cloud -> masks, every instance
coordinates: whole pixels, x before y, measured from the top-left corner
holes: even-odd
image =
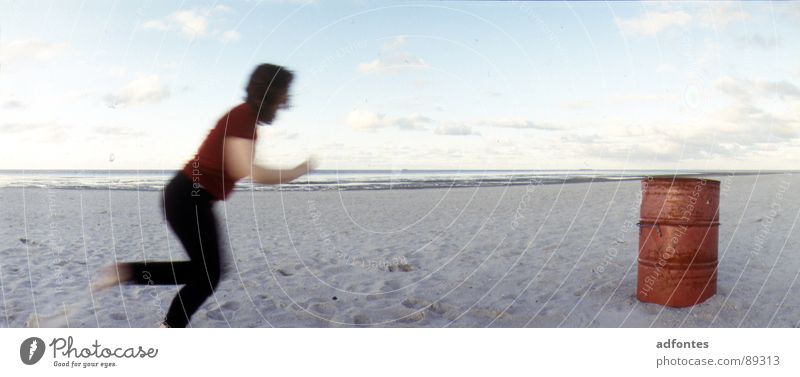
[[[15,140],[19,142],[24,141],[28,141],[48,143],[62,143],[70,138],[74,134],[65,131],[65,127],[52,121],[45,121],[43,122],[15,122],[0,124],[0,133],[5,135],[14,134]]]
[[[231,42],[239,40],[241,37],[241,33],[235,30],[230,30],[223,32],[220,38],[221,41],[226,42]]]
[[[794,139],[799,135],[800,127],[800,122],[796,119],[787,118],[770,113],[749,103],[738,103],[724,109],[721,116],[722,120],[728,124],[728,128],[724,130],[740,138],[735,141],[743,144],[757,142],[776,141],[784,139]]]
[[[721,28],[730,23],[747,20],[752,17],[749,13],[730,4],[721,2],[712,2],[705,8],[700,9],[697,13],[690,14],[682,10],[652,10],[633,17],[615,19],[617,25],[622,32],[629,35],[639,35],[650,36],[655,35],[667,29],[677,27],[688,27],[692,26],[712,28]]]
[[[715,88],[721,92],[729,96],[742,100],[749,98],[750,94],[745,86],[741,81],[732,78],[728,76],[724,76],[715,81]]]
[[[562,141],[573,144],[585,154],[606,159],[626,159],[630,162],[660,160],[673,162],[706,160],[723,157],[733,160],[748,160],[764,152],[779,149],[800,141],[800,121],[795,110],[800,94],[800,88],[788,81],[766,81],[739,79],[726,76],[716,80],[715,88],[734,100],[713,112],[700,124],[669,124],[634,127],[604,127],[604,132],[585,139],[577,137],[563,137]],[[774,97],[780,97],[782,101],[775,101]]]
[[[478,131],[473,130],[471,126],[460,124],[462,125],[441,125],[435,129],[434,133],[438,135],[464,136],[475,135],[481,135]]]
[[[615,20],[620,30],[627,34],[646,35],[654,35],[665,29],[672,27],[688,25],[692,19],[691,15],[683,11],[648,11],[635,17]]]
[[[560,106],[565,109],[574,111],[583,110],[593,107],[592,101],[586,100],[577,100],[573,101],[563,102]]]
[[[215,17],[220,14],[233,12],[233,9],[225,5],[218,5],[213,7],[204,7],[191,9],[179,10],[162,19],[148,20],[141,25],[144,29],[161,31],[178,30],[185,36],[192,38],[197,38],[212,35],[218,35],[219,31],[209,32],[209,25],[213,22]],[[227,42],[236,40],[241,36],[237,31],[229,30],[220,35],[220,40]]]
[[[4,134],[21,133],[45,129],[53,128],[55,124],[49,123],[31,123],[14,122],[8,123],[0,124],[0,132]]]
[[[356,109],[349,112],[345,118],[345,124],[356,130],[372,130],[385,127],[388,125],[384,115],[375,113],[367,110]]]
[[[5,109],[11,110],[16,109],[21,109],[26,107],[24,103],[18,100],[14,99],[10,99],[0,103],[0,108]]]
[[[747,48],[757,48],[767,50],[775,47],[780,44],[780,40],[774,36],[764,36],[757,34],[745,37],[741,37],[737,39],[737,43],[742,47]]]
[[[356,109],[347,114],[344,121],[346,125],[356,130],[367,131],[390,127],[407,130],[425,130],[433,121],[432,119],[422,115],[417,114],[413,114],[409,116],[391,118],[384,115],[367,110],[361,109]]]
[[[202,36],[206,34],[207,32],[208,23],[207,16],[196,11],[192,10],[182,10],[174,13],[170,16],[171,20],[179,25],[183,34],[190,37]]]
[[[229,6],[222,4],[218,4],[212,9],[215,11],[219,12],[230,13],[234,12],[234,9]]]
[[[657,72],[662,73],[671,73],[676,71],[676,69],[673,65],[666,63],[659,63],[656,68]]]
[[[112,137],[136,137],[146,135],[143,131],[133,129],[125,127],[113,126],[102,126],[98,127],[94,127],[91,131],[96,134],[103,136]]]
[[[44,41],[37,39],[26,39],[24,40],[18,40],[0,44],[0,62],[5,64],[17,61],[50,61],[62,55],[69,47],[67,43],[56,43]]]
[[[134,80],[124,86],[114,94],[105,95],[105,100],[109,106],[114,107],[120,105],[124,106],[148,104],[151,103],[157,103],[169,97],[170,93],[168,88],[162,82],[158,75],[153,74],[149,75],[140,75]]]
[[[794,84],[787,81],[783,80],[781,81],[764,81],[756,83],[758,88],[761,93],[774,95],[778,96],[782,98],[787,97],[800,97],[800,89]]]
[[[266,128],[264,131],[269,139],[273,139],[292,140],[296,139],[301,135],[297,132],[290,132],[285,129],[275,128]]]
[[[407,39],[406,37],[401,35],[402,36],[397,36],[384,43],[383,48],[385,50],[390,50],[405,46],[407,43]]]
[[[547,124],[537,123],[530,120],[520,119],[498,119],[496,120],[484,120],[477,122],[477,125],[499,128],[523,129],[554,130],[558,130],[562,128]]]
[[[747,101],[751,99],[753,95],[768,96],[776,96],[782,99],[789,97],[789,98],[800,97],[800,88],[794,84],[786,80],[776,81],[763,81],[733,78],[729,76],[724,76],[715,81],[715,88],[723,93],[740,101]]]
[[[591,108],[606,106],[611,106],[628,105],[632,104],[637,105],[645,103],[662,103],[679,99],[678,95],[670,94],[648,93],[632,93],[628,94],[623,94],[609,95],[595,100],[581,99],[565,102],[559,105],[563,108],[569,110],[583,110]]]
[[[677,99],[678,97],[674,95],[668,94],[640,93],[636,93],[632,94],[627,94],[615,95],[608,98],[609,102],[617,104],[620,103],[644,103],[653,102],[662,103],[668,101]]]
[[[415,114],[408,117],[402,117],[394,119],[392,122],[393,125],[401,129],[414,130],[423,130],[428,128],[428,125],[434,121],[432,119],[425,116]]]
[[[425,61],[418,57],[408,53],[393,53],[393,54],[382,56],[372,61],[364,63],[360,63],[358,66],[358,70],[363,73],[397,73],[406,70],[411,70],[426,69],[430,67]]]
[[[730,23],[747,20],[751,19],[751,15],[747,12],[739,8],[739,6],[724,2],[713,2],[708,5],[707,11],[701,12],[698,18],[699,23],[712,27],[717,27],[724,26]]]
[[[145,29],[152,30],[165,31],[170,29],[170,26],[165,21],[161,20],[150,20],[143,23],[142,26]]]

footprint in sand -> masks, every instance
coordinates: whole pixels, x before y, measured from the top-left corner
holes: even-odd
[[[401,281],[397,280],[389,280],[385,282],[384,282],[383,286],[381,289],[382,292],[395,291],[401,289],[404,285]]]
[[[391,272],[409,272],[414,270],[415,269],[413,265],[409,264],[397,264],[393,265],[389,265],[388,267],[388,271]]]
[[[241,306],[240,302],[232,301],[228,301],[216,308],[212,309],[207,312],[207,316],[209,319],[223,321],[228,320],[232,317],[233,313],[237,311]]]
[[[206,316],[210,319],[220,321],[225,321],[226,319],[221,310],[219,309],[215,309],[207,312]]]
[[[308,309],[310,312],[323,317],[329,317],[335,313],[336,313],[336,307],[326,302],[321,302],[323,303],[315,304],[311,305]]]
[[[430,305],[429,310],[434,313],[441,315],[445,314],[449,309],[449,308],[439,302],[435,302]]]
[[[234,301],[228,301],[220,306],[221,309],[228,311],[234,311],[238,310],[241,306],[240,302]]]
[[[364,325],[371,324],[371,322],[370,318],[365,315],[360,314],[354,316],[353,319],[354,324],[359,325]]]
[[[403,317],[398,318],[398,321],[402,323],[415,323],[420,322],[425,319],[426,316],[424,311],[419,311],[409,314],[401,316]]]
[[[420,309],[428,305],[428,302],[424,300],[415,298],[407,298],[401,302],[402,305],[408,308],[416,309]]]
[[[126,314],[124,313],[111,313],[109,316],[110,319],[117,321],[126,321],[128,318]]]

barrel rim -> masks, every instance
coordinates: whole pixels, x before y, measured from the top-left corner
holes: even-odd
[[[703,180],[713,185],[719,185],[721,181],[713,179],[683,176],[677,175],[658,175],[654,176],[650,176],[642,179],[642,182],[648,182],[657,181],[662,182],[669,181],[698,182]]]
[[[690,222],[686,222],[675,220],[668,218],[657,218],[653,219],[648,217],[640,217],[640,221],[636,224],[639,228],[648,227],[654,227],[663,225],[666,226],[675,226],[698,227],[711,227],[720,225],[718,213],[711,220],[697,219]]]

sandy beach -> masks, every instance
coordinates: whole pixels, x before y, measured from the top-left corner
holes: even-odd
[[[215,204],[228,257],[227,272],[217,292],[192,319],[193,327],[338,327],[361,326],[406,327],[796,327],[800,324],[799,233],[796,223],[800,209],[800,175],[772,174],[713,177],[722,181],[718,294],[703,304],[679,310],[638,302],[635,296],[640,182],[630,181],[477,188],[356,191],[237,192],[228,202]],[[159,204],[160,192],[49,189],[43,188],[0,188],[0,326],[157,327],[178,287],[125,286],[108,291],[91,293],[88,285],[102,266],[119,261],[186,259],[183,249],[166,225]]]

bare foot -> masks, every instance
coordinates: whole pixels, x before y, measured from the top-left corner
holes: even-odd
[[[104,267],[101,271],[99,278],[92,284],[91,291],[104,290],[110,288],[131,280],[133,276],[133,272],[130,266],[124,263],[119,263],[117,264]]]

